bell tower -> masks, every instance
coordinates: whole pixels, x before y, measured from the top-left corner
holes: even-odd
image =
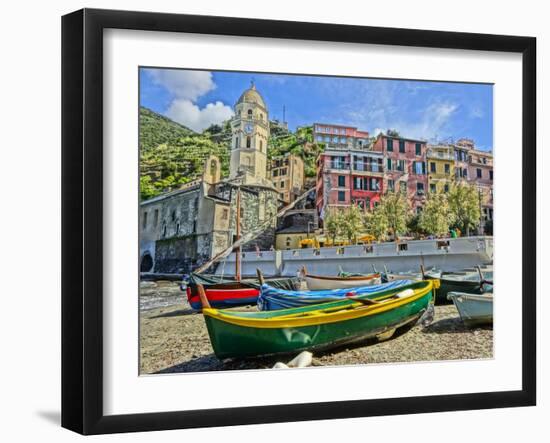
[[[250,184],[264,184],[268,182],[267,175],[267,146],[269,135],[269,128],[268,111],[263,99],[252,81],[250,89],[245,90],[235,105],[235,116],[231,124],[232,132],[230,167],[230,178],[234,178],[240,175],[244,177],[244,181]]]

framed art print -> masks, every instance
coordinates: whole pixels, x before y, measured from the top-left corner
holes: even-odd
[[[62,426],[84,434],[92,434],[535,405],[535,259],[536,255],[535,102],[535,38],[231,18],[84,9],[62,17],[63,184]]]

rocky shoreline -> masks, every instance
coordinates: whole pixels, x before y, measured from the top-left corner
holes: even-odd
[[[142,283],[140,299],[140,372],[144,374],[256,369],[271,368],[281,357],[240,360],[218,360],[213,353],[203,317],[191,309],[184,294],[175,282]],[[328,366],[379,363],[446,360],[479,359],[493,358],[493,327],[466,328],[461,321],[453,304],[435,307],[434,321],[427,328],[417,325],[409,330],[396,333],[393,338],[383,342],[369,340],[356,346],[333,350],[320,354],[314,354],[312,365],[317,366]],[[234,309],[254,310],[256,307],[241,307]],[[283,357],[283,361],[290,360],[293,356]]]

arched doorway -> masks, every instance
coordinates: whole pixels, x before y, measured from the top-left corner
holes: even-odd
[[[151,272],[153,268],[153,260],[150,254],[149,253],[145,253],[141,259],[140,268],[140,272]]]

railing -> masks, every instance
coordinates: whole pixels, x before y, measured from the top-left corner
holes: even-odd
[[[330,162],[330,164],[329,164],[331,169],[348,170],[350,169],[350,164],[346,162]]]
[[[360,163],[354,163],[353,166],[353,170],[358,171],[373,172],[377,172],[381,173],[385,171],[382,165],[375,163],[366,163],[368,164]]]

